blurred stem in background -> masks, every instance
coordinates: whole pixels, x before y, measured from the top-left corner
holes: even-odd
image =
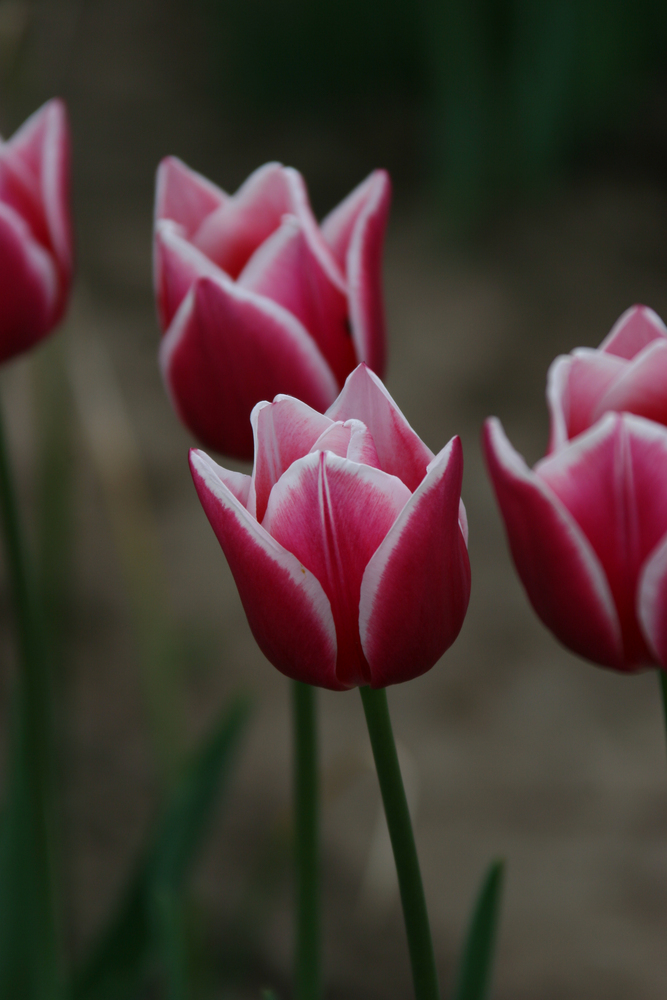
[[[317,735],[316,689],[310,685],[292,680],[294,748],[294,847],[296,882],[295,1000],[319,1000],[321,995],[320,892],[319,809],[318,743]]]

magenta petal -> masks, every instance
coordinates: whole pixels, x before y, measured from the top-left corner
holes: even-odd
[[[295,396],[321,412],[336,394],[336,381],[310,337],[294,317],[271,301],[243,290],[221,273],[217,280],[203,278],[198,280],[182,304],[161,344],[160,359],[164,377],[176,409],[183,421],[201,441],[220,452],[242,458],[252,458],[253,442],[250,415],[257,400],[270,398],[281,392]]]
[[[156,180],[155,221],[167,219],[177,223],[186,238],[191,239],[206,217],[230,200],[227,194],[202,175],[192,170],[177,157],[168,157],[162,160],[158,168]]]
[[[547,399],[551,414],[550,452],[589,427],[597,418],[599,401],[607,389],[627,369],[627,362],[613,355],[592,349],[583,348],[575,350],[571,355],[558,357],[550,366],[547,385]]]
[[[650,342],[657,339],[667,337],[667,329],[661,320],[654,311],[644,305],[634,305],[621,316],[607,336],[599,346],[601,351],[627,359],[631,359]]]
[[[483,440],[487,465],[503,518],[513,559],[532,606],[547,627],[567,646],[580,655],[604,665],[622,669],[624,655],[619,621],[608,583],[600,562],[589,542],[571,514],[538,476],[530,470],[506,438],[499,421],[491,419],[486,421]]]
[[[602,395],[593,413],[594,421],[607,411],[630,412],[662,424],[667,424],[667,338],[655,340],[637,354],[632,361],[623,363],[623,370]]]
[[[399,480],[376,469],[352,463],[329,452],[318,451],[298,460],[283,475],[272,491],[263,524],[272,536],[296,556],[319,580],[330,602],[336,627],[338,650],[336,674],[342,686],[349,687],[369,683],[370,679],[359,636],[359,598],[362,578],[366,565],[410,497],[409,491]]]
[[[382,378],[386,367],[386,343],[383,294],[382,289],[382,266],[383,244],[391,201],[391,188],[388,175],[383,171],[377,171],[373,176],[368,198],[355,222],[348,247],[345,272],[347,280],[351,327],[358,360],[366,363]]]
[[[2,260],[0,275],[0,363],[29,348],[52,328],[58,300],[58,279],[52,257],[33,237],[24,221],[10,207],[0,203],[0,256]]]
[[[333,689],[342,688],[336,677],[336,637],[330,605],[319,582],[291,552],[287,551],[263,529],[229,490],[222,479],[223,473],[203,452],[191,451],[190,466],[199,498],[230,566],[252,632],[258,644],[270,662],[286,675],[297,680]]]
[[[292,313],[311,334],[335,375],[340,386],[357,361],[349,327],[347,297],[344,290],[332,280],[331,269],[324,266],[322,256],[314,251],[312,242],[307,239],[301,222],[293,215],[284,216],[281,226],[258,248],[238,278],[238,282],[241,286],[272,299]]]
[[[171,220],[164,219],[157,222],[154,237],[154,281],[159,319],[162,332],[166,332],[183,300],[196,280],[201,277],[219,277],[220,269],[195,247],[185,239],[179,226]]]
[[[667,669],[667,535],[657,546],[647,561],[641,574],[637,591],[637,614],[647,642],[657,662]]]
[[[280,224],[283,215],[294,211],[291,184],[284,167],[277,163],[268,163],[253,172],[235,194],[205,219],[193,237],[193,243],[205,254],[234,279],[238,276],[254,251]]]
[[[359,623],[362,646],[370,668],[371,686],[381,687],[411,679],[429,670],[456,638],[462,626],[470,596],[470,568],[467,550],[459,522],[459,506],[463,467],[462,444],[457,436],[450,442],[431,463],[425,479],[410,499],[367,565],[361,585]]]
[[[373,200],[376,195],[378,186],[390,186],[390,180],[388,174],[382,170],[377,170],[372,173],[353,190],[345,199],[328,214],[322,222],[320,227],[323,237],[330,247],[342,270],[345,271],[348,250],[357,220],[369,202]]]
[[[428,465],[434,456],[410,426],[400,410],[378,377],[362,363],[349,375],[342,391],[326,413],[333,420],[345,420],[355,418],[363,422],[371,433],[381,467],[384,471],[400,478],[413,493],[423,480]]]
[[[251,416],[255,446],[255,459],[252,477],[256,518],[259,522],[263,520],[270,493],[274,485],[293,462],[309,452],[314,442],[332,423],[326,416],[297,399],[285,396],[278,396],[273,403],[259,403],[253,410]]]

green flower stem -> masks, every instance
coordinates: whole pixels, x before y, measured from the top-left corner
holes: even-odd
[[[665,726],[666,734],[667,732],[667,671],[658,668],[657,674],[658,673],[661,692]]]
[[[0,513],[9,586],[13,605],[17,637],[19,670],[13,702],[12,730],[0,841],[0,994],[29,997],[56,997],[60,995],[62,979],[56,893],[54,827],[53,745],[54,741],[50,681],[40,609],[23,539],[2,418],[0,409]]]
[[[293,680],[294,746],[296,904],[295,1000],[319,1000],[321,993],[320,949],[320,898],[318,758],[315,689],[307,684]]]
[[[374,690],[363,686],[360,690],[396,865],[408,942],[416,1000],[439,1000],[439,993],[433,946],[415,841],[393,736],[385,689]]]

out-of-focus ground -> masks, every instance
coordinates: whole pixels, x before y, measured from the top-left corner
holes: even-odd
[[[507,859],[507,876],[494,994],[497,1000],[663,1000],[667,987],[667,762],[655,674],[626,678],[587,665],[563,650],[534,617],[513,571],[480,454],[480,424],[491,412],[501,417],[512,441],[533,462],[546,444],[545,376],[552,357],[577,345],[597,345],[626,306],[640,300],[667,317],[667,184],[601,166],[533,205],[502,214],[463,249],[450,249],[434,233],[432,205],[399,178],[386,247],[386,297],[391,346],[387,385],[415,429],[435,451],[456,432],[463,438],[473,586],[469,613],[458,642],[427,676],[390,691],[390,705],[416,813],[416,831],[445,995],[469,909],[484,868],[494,856]],[[231,191],[266,158],[284,159],[314,176],[317,209],[323,212],[372,166],[382,165],[383,133],[361,145],[313,124],[284,123],[260,134],[252,122],[228,124],[204,95],[198,66],[199,29],[179,20],[179,6],[150,0],[99,0],[80,7],[44,3],[25,9],[37,22],[27,68],[0,111],[3,134],[9,134],[33,106],[57,91],[69,102],[74,140],[74,197],[78,242],[78,285],[66,340],[100,339],[109,354],[143,461],[163,551],[170,611],[186,654],[180,701],[188,744],[201,735],[232,692],[242,687],[255,697],[255,711],[232,791],[196,872],[194,895],[219,967],[211,972],[213,984],[231,969],[239,982],[223,995],[254,998],[265,984],[289,996],[291,914],[288,852],[290,787],[288,683],[261,656],[251,637],[231,576],[195,495],[185,460],[191,441],[168,406],[156,364],[157,331],[151,292],[152,175],[161,155],[175,154]],[[80,425],[76,429],[76,583],[72,664],[67,668],[67,830],[75,950],[80,952],[108,912],[133,860],[156,798],[156,778],[130,612],[105,501]],[[381,1000],[411,995],[406,947],[390,860],[378,826],[380,805],[358,693],[320,694],[324,783],[324,939],[327,997]],[[5,399],[26,490],[34,463],[33,360],[16,362],[3,376]],[[3,631],[9,626],[3,589]]]

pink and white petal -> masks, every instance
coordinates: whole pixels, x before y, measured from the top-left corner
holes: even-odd
[[[69,289],[73,259],[73,239],[69,206],[70,198],[70,137],[67,113],[64,103],[58,99],[53,99],[44,106],[44,133],[41,151],[39,178],[42,204],[49,236],[49,246],[53,251],[61,278],[61,291],[59,309],[63,310]]]
[[[206,217],[192,238],[194,244],[205,254],[234,279],[238,277],[254,250],[279,227],[283,215],[293,211],[290,183],[282,164],[270,162],[253,172],[236,193],[216,210]]]
[[[667,337],[653,341],[637,354],[631,362],[625,362],[623,370],[603,394],[593,412],[593,421],[607,411],[627,411],[667,425]]]
[[[355,222],[347,252],[346,267],[351,329],[358,360],[364,362],[380,376],[384,375],[386,364],[386,338],[382,281],[383,246],[391,199],[391,188],[388,176],[383,170],[375,173],[370,195]]]
[[[320,227],[323,238],[328,243],[342,270],[346,270],[347,253],[356,221],[368,202],[374,198],[378,185],[390,187],[391,182],[388,174],[383,170],[375,170],[363,181],[337,206],[328,214],[322,222]]]
[[[182,229],[173,221],[167,219],[157,220],[154,237],[154,282],[159,322],[163,333],[167,331],[177,311],[191,287],[198,278],[206,276],[215,278],[221,274],[220,269],[184,237]]]
[[[238,278],[239,285],[272,299],[292,313],[310,333],[342,386],[347,375],[357,362],[349,325],[347,296],[330,278],[328,271],[323,268],[320,256],[313,252],[312,241],[307,240],[302,222],[295,215],[285,215],[278,229],[262,243],[249,260]]]
[[[336,628],[338,651],[336,674],[342,685],[348,687],[369,683],[370,678],[359,635],[359,601],[361,582],[366,565],[410,497],[409,491],[398,479],[373,468],[352,463],[330,452],[317,451],[294,462],[272,490],[263,524],[272,536],[296,556],[319,580],[330,602]]]
[[[252,632],[262,651],[275,667],[293,679],[333,689],[342,688],[336,677],[336,636],[330,605],[319,582],[299,560],[271,537],[227,488],[215,463],[202,452],[192,451],[190,455],[191,472],[202,505],[228,561]]]
[[[0,257],[2,261],[0,272],[0,363],[29,348],[50,330],[55,322],[58,303],[59,281],[52,255],[35,240],[27,225],[10,206],[0,203]]]
[[[373,438],[381,468],[386,472],[400,478],[413,493],[424,478],[428,464],[435,457],[410,426],[379,378],[366,365],[360,364],[348,377],[341,393],[326,413],[333,420],[359,419],[366,425]]]
[[[178,158],[171,156],[163,159],[158,168],[156,179],[155,222],[164,219],[172,220],[180,226],[185,237],[190,240],[207,217],[229,201],[229,195],[202,175],[191,169]]]
[[[470,567],[466,545],[459,524],[459,507],[463,468],[462,448],[458,436],[448,444],[431,463],[425,479],[409,500],[366,566],[360,590],[359,623],[362,647],[369,665],[371,686],[377,688],[409,680],[429,670],[456,639],[463,623],[470,596]]]
[[[332,423],[327,417],[298,399],[280,394],[272,403],[261,402],[252,410],[251,421],[253,427],[255,460],[252,477],[253,482],[252,493],[255,498],[255,511],[258,522],[263,520],[272,488],[294,461],[308,453],[316,440]]]
[[[351,419],[345,422],[344,426],[350,429],[351,433],[346,457],[351,461],[377,468],[381,467],[374,441],[370,432],[363,422],[355,419]]]
[[[663,668],[667,668],[667,535],[658,544],[647,560],[639,579],[637,590],[637,613],[647,644],[656,660]]]
[[[504,522],[513,560],[532,606],[545,625],[567,646],[578,654],[603,665],[623,670],[624,654],[620,624],[609,585],[598,557],[574,518],[541,478],[529,469],[521,457],[510,445],[498,420],[493,418],[486,421],[483,442],[487,466]]]
[[[352,430],[341,421],[336,421],[329,425],[312,445],[308,452],[325,451],[329,451],[343,458],[348,457],[347,453],[349,447]]]
[[[572,360],[570,355],[561,355],[554,360],[548,369],[546,395],[550,418],[550,432],[547,453],[551,452],[568,441],[567,421],[569,372]]]
[[[667,329],[658,315],[651,309],[643,305],[634,305],[623,313],[610,332],[600,345],[600,350],[626,359],[631,359],[651,341],[667,337]]]
[[[320,266],[327,275],[330,281],[341,293],[346,294],[347,290],[346,277],[344,271],[340,266],[328,243],[324,238],[311,207],[305,182],[301,174],[293,168],[285,168],[285,174],[290,188],[291,212],[298,218],[311,251],[318,260]]]
[[[572,438],[589,428],[598,418],[599,401],[611,385],[627,370],[628,362],[613,355],[595,349],[582,348],[574,350],[568,358],[559,359],[552,365],[553,375],[548,378],[547,397],[553,412],[559,404],[565,423],[565,432],[568,438]],[[560,393],[560,400],[554,406],[551,401]]]
[[[175,407],[184,422],[202,442],[222,453],[242,458],[253,458],[253,439],[250,415],[256,402],[286,391],[321,412],[335,395],[337,382],[308,334],[293,316],[271,301],[242,289],[221,273],[218,279],[200,278],[182,304],[161,344],[160,361],[166,384]]]

